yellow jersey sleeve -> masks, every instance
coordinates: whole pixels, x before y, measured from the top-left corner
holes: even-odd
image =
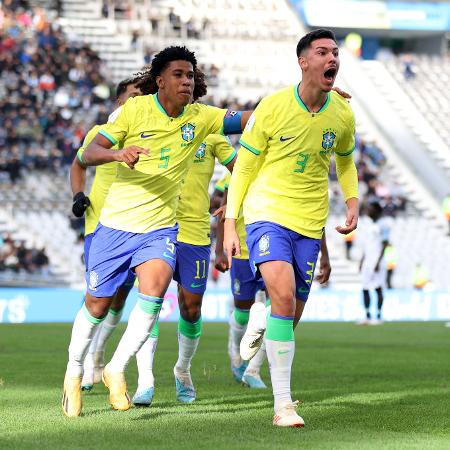
[[[88,195],[90,201],[90,205],[85,212],[85,236],[93,233],[99,221],[100,214],[104,204],[107,193],[116,176],[118,163],[116,162],[112,162],[95,167],[95,174],[91,189]],[[77,157],[84,166],[82,156],[86,148],[98,133],[102,126],[103,125],[95,125],[87,134],[80,148],[77,153]]]
[[[270,122],[271,116],[269,108],[268,109],[266,99],[263,99],[257,107],[249,119],[240,140],[240,144],[248,150],[257,155],[263,152],[267,149],[270,134]]]
[[[227,136],[219,135],[221,134],[212,135],[208,136],[208,137],[212,145],[214,155],[221,164],[225,166],[231,162],[237,154],[236,150],[232,147],[230,140]]]
[[[223,134],[223,124],[225,115],[228,110],[202,104],[198,104],[203,114],[204,120],[208,127],[208,135],[215,134]]]
[[[336,148],[334,151],[336,155],[342,156],[346,156],[351,155],[354,150],[355,146],[355,119],[353,111],[349,108],[347,114],[348,115],[347,120],[348,125],[345,129],[343,137],[338,141]]]
[[[228,171],[222,178],[217,181],[214,187],[216,189],[223,193],[228,188],[231,177],[231,175]]]
[[[114,146],[119,142],[123,141],[128,134],[130,129],[130,125],[136,115],[135,110],[136,105],[135,98],[129,98],[126,103],[112,114],[110,115],[108,123],[104,125],[100,128],[99,133],[109,140]]]
[[[86,165],[83,158],[83,154],[86,148],[98,133],[101,128],[101,126],[100,125],[96,125],[90,129],[86,135],[83,141],[82,145],[77,152],[77,158],[82,165],[86,167]]]

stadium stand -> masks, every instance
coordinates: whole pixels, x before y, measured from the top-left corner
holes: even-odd
[[[14,242],[24,241],[29,251],[45,248],[50,264],[44,275],[38,269],[31,280],[29,271],[23,268],[20,282],[83,285],[82,246],[77,236],[83,231],[68,216],[71,196],[67,177],[68,167],[84,135],[93,123],[103,123],[112,107],[110,97],[112,84],[136,71],[145,63],[149,63],[154,53],[166,45],[182,43],[195,50],[208,77],[209,93],[206,102],[238,109],[250,109],[260,97],[284,85],[295,82],[298,76],[293,44],[305,30],[286,2],[273,0],[227,1],[193,0],[191,6],[197,12],[194,18],[184,2],[160,0],[134,0],[120,2],[68,0],[59,1],[42,0],[28,2],[4,2],[2,9],[0,71],[0,108],[2,124],[0,139],[0,204],[4,206],[0,223],[0,231],[4,237],[2,255],[9,232]],[[414,264],[419,261],[428,266],[436,287],[448,286],[442,255],[449,254],[449,243],[442,232],[430,194],[413,172],[404,165],[394,146],[370,115],[357,94],[352,101],[357,116],[359,136],[356,155],[363,199],[380,198],[392,220],[392,240],[399,253],[398,268],[394,275],[394,287],[410,287]],[[332,287],[359,288],[357,236],[351,261],[346,260],[344,239],[334,232],[334,226],[343,220],[336,180],[332,173],[330,189],[331,216],[327,228],[333,268]],[[373,67],[384,67],[380,62],[355,62],[370,80],[376,72],[376,87],[389,85],[384,75],[392,71],[392,78],[397,80],[393,90],[401,91],[404,61],[400,59],[390,63],[382,76]],[[421,83],[419,69],[427,61],[416,58],[405,91],[409,101],[426,102],[432,97],[426,83]],[[342,78],[336,83],[352,93],[358,88],[351,80],[353,67],[346,74],[344,62]],[[2,284],[17,280],[17,272],[7,270],[0,273]],[[431,117],[429,127],[447,128]],[[47,52],[34,45],[35,40],[47,45]],[[219,167],[213,181],[221,175]],[[383,91],[388,98],[396,96]],[[252,25],[247,24],[251,13]]]

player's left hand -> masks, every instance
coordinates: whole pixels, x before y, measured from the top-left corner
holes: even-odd
[[[333,87],[332,90],[333,90],[339,94],[342,97],[346,99],[350,99],[353,97],[350,94],[345,91],[344,91],[338,87]]]
[[[223,253],[216,254],[215,261],[214,265],[217,270],[223,273],[224,273],[229,269],[228,260],[227,256],[222,252]]]
[[[315,279],[321,284],[324,284],[328,282],[330,277],[331,272],[331,268],[330,261],[328,256],[323,256],[320,258],[319,271],[319,272]]]
[[[343,226],[338,226],[335,228],[339,233],[344,234],[349,234],[357,228],[359,213],[358,200],[352,198],[347,201],[348,203],[348,207],[345,225]]]
[[[86,210],[90,205],[90,201],[88,197],[83,193],[85,192],[79,192],[74,195],[73,200],[72,211],[75,217],[81,218]]]
[[[220,222],[224,222],[225,221],[226,209],[227,204],[225,204],[223,205],[213,212],[213,217],[217,217]]]

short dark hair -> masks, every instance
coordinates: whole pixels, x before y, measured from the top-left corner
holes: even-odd
[[[135,84],[140,80],[136,77],[130,77],[119,82],[119,83],[116,88],[116,99],[118,99],[126,90],[128,86],[132,84]]]
[[[297,57],[300,57],[301,53],[309,47],[313,41],[320,39],[330,39],[337,43],[336,37],[332,31],[327,29],[317,29],[313,30],[302,37],[299,41],[296,49]]]
[[[157,54],[155,56],[151,63],[151,67],[150,71],[153,79],[156,80],[156,77],[160,75],[163,70],[173,61],[180,60],[188,61],[192,64],[194,71],[197,67],[197,61],[194,53],[190,51],[184,46],[171,46],[164,49]]]

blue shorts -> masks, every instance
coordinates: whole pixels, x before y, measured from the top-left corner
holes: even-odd
[[[86,235],[84,239],[84,250],[85,268],[86,272],[88,271],[89,255],[89,253],[94,233],[89,233],[91,234]],[[133,288],[136,278],[136,277],[135,273],[131,270],[129,270],[128,276],[125,282],[120,288],[125,289],[129,291]]]
[[[270,261],[286,261],[290,263],[294,269],[296,288],[296,298],[306,302],[310,291],[320,246],[321,240],[306,237],[282,226],[271,222],[260,221],[246,226],[246,230],[247,236],[246,240],[249,249],[251,268],[257,279],[262,278],[258,268],[259,264]]]
[[[87,290],[93,297],[112,297],[120,286],[125,285],[129,276],[129,271],[139,265],[152,259],[163,259],[174,271],[177,253],[176,238],[178,230],[177,226],[165,228],[145,233],[134,233],[113,229],[99,224],[94,232],[89,251],[88,268],[86,274]]]
[[[188,291],[193,293],[203,295],[206,289],[209,270],[210,255],[211,249],[210,245],[196,245],[178,242],[177,253],[177,260],[174,275],[174,279],[181,286]]]
[[[257,292],[265,288],[264,283],[262,279],[257,280],[250,266],[250,263],[248,259],[243,259],[233,258],[232,265],[230,270],[231,282],[231,289],[235,300],[254,300]]]

